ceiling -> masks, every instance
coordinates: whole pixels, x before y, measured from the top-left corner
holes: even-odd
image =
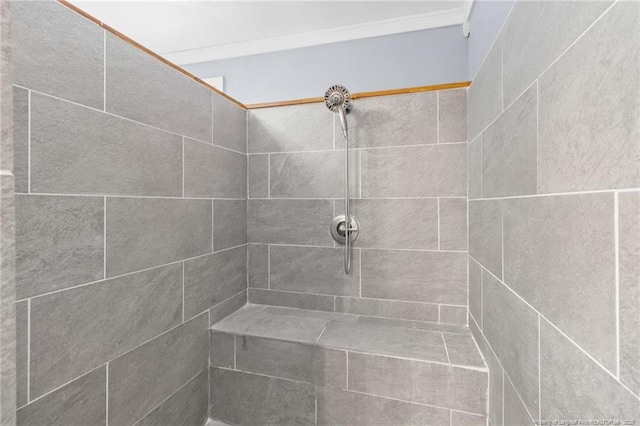
[[[189,1],[126,1],[72,0],[71,2],[98,19],[155,52],[180,65],[232,57],[248,55],[348,40],[461,24],[466,20],[465,7],[469,0],[427,1]]]

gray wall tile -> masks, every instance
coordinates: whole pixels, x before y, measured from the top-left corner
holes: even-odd
[[[439,248],[442,250],[452,250],[465,251],[468,249],[467,238],[468,233],[467,226],[467,199],[463,198],[439,198],[439,234],[440,244]]]
[[[277,425],[291,424],[301,425],[314,424],[316,391],[315,386],[308,383],[291,381],[234,371],[211,368],[210,374],[211,417],[235,424],[270,424]]]
[[[537,187],[537,84],[534,84],[495,121],[482,135],[482,195],[487,198],[519,195],[536,194]]]
[[[541,319],[540,353],[541,415],[543,419],[575,418],[608,419],[640,419],[640,404],[638,398],[625,389],[610,375],[598,366],[573,344],[563,336],[545,320]]]
[[[478,135],[468,146],[468,198],[471,199],[482,198],[482,136]]]
[[[359,295],[360,271],[359,253],[356,249],[352,254],[352,271],[349,275],[345,275],[343,267],[344,249],[338,248],[297,247],[279,246],[270,246],[270,288],[276,290],[292,291],[296,292],[348,296],[355,296]]]
[[[489,400],[488,407],[488,415],[490,424],[496,426],[503,426],[503,370],[488,343],[474,321],[469,321],[469,327],[475,340],[483,355],[485,362],[489,369],[489,379],[488,396]]]
[[[584,30],[610,5],[612,1],[582,2],[557,2],[534,1],[530,2],[516,2],[504,27],[502,33],[503,44],[504,78],[503,82],[505,106],[514,101],[563,51],[568,48]]]
[[[248,244],[248,286],[255,288],[267,288],[269,285],[269,246],[260,244]]]
[[[640,396],[640,367],[638,349],[640,345],[640,198],[640,192],[619,193],[619,311],[620,347],[620,380]]]
[[[443,323],[465,325],[467,324],[467,306],[458,306],[440,305],[440,322]]]
[[[344,197],[344,150],[330,151],[304,153],[270,154],[270,196],[274,198],[337,198]],[[349,150],[350,162],[349,167],[350,175],[350,197],[359,197],[359,179],[360,175],[359,158],[359,151]]]
[[[439,143],[460,142],[467,141],[467,89],[457,89],[455,90],[446,90],[437,92],[438,96],[439,139]]]
[[[18,408],[24,405],[28,402],[28,368],[27,364],[28,358],[28,323],[29,319],[28,310],[28,301],[24,301],[15,303],[16,329],[16,404]]]
[[[374,250],[362,250],[362,296],[383,299],[389,299],[438,303],[466,304],[467,296],[467,275],[466,254],[460,253]]]
[[[502,209],[500,201],[486,200],[481,201],[469,201],[469,254],[476,260],[498,277],[502,277]]]
[[[184,280],[184,294],[185,318],[189,318],[229,298],[247,288],[246,275],[246,257],[247,249],[245,245],[236,248],[214,253],[209,255],[185,261]]]
[[[110,362],[108,374],[109,378],[108,403],[110,424],[132,424],[141,418],[200,372],[206,369],[207,359],[207,314],[203,314]]]
[[[405,320],[376,317],[363,316],[359,316],[357,322],[360,324],[368,324],[385,326],[427,330],[444,333],[461,334],[468,334],[469,330],[465,326],[449,324],[445,324],[434,322],[429,322]]]
[[[76,197],[16,195],[16,298],[19,299],[97,280],[103,278],[103,259],[104,255],[103,238],[104,229],[103,212],[104,201],[102,197]]]
[[[538,315],[522,301],[491,275],[483,271],[483,288],[484,292],[483,305],[484,318],[483,331],[505,370],[519,391],[529,411],[538,413]]]
[[[207,399],[208,393],[208,379],[207,372],[203,371],[141,420],[134,426],[187,425],[202,426],[208,418],[207,413],[208,403]]]
[[[235,335],[231,334],[213,331],[209,331],[209,365],[212,366],[235,369],[235,354],[236,350],[235,345]]]
[[[158,63],[157,59],[113,35],[106,33],[106,111],[131,119],[210,143],[212,138],[212,92],[191,79],[168,66]]]
[[[269,188],[269,156],[265,154],[248,155],[248,198],[268,198]]]
[[[28,192],[29,164],[28,152],[29,134],[29,91],[14,86],[13,91],[13,164],[12,168],[15,179],[15,192],[22,193]],[[5,157],[5,152],[2,156]],[[7,160],[3,158],[3,161]]]
[[[479,371],[420,361],[362,354],[350,352],[348,366],[348,389],[402,400],[423,403],[440,407],[457,409],[471,413],[484,414],[486,407],[486,395],[484,391],[487,386],[487,373]],[[441,392],[442,386],[446,388],[448,392]]]
[[[104,79],[103,30],[92,22],[56,2],[19,2],[13,8],[13,51],[14,83],[24,87],[53,95],[96,108],[102,109],[104,98]]]
[[[247,372],[251,372],[315,384],[342,388],[346,388],[346,364],[347,352],[331,349],[315,345],[246,336],[236,336],[237,369]]]
[[[212,204],[210,200],[108,198],[106,202],[107,206],[106,253],[106,267],[107,277],[204,254],[211,251],[212,219]]]
[[[502,37],[498,35],[498,38],[486,57],[482,66],[473,80],[472,84],[468,90],[468,140],[472,140],[486,128],[493,120],[499,116],[503,109],[502,100]]]
[[[430,304],[410,302],[384,300],[374,299],[341,297],[337,297],[335,311],[359,315],[394,318],[404,320],[425,321],[438,322],[438,306],[434,304]]]
[[[221,250],[226,248],[238,246],[247,243],[247,200],[214,200],[213,238],[214,250]]]
[[[421,425],[440,425],[449,424],[449,410],[421,405],[332,388],[324,387],[318,387],[317,425],[348,425],[357,426],[410,424]]]
[[[112,359],[180,323],[182,319],[182,265],[171,265],[40,297],[31,300],[30,356],[30,379],[31,397],[35,398]]]
[[[533,425],[533,420],[527,411],[516,391],[509,379],[505,375],[504,380],[504,421],[505,425]],[[535,412],[537,418],[537,411],[536,413]]]
[[[350,214],[356,217],[360,224],[361,230],[357,241],[353,244],[357,247],[367,248],[400,249],[415,249],[438,250],[438,199],[431,198],[429,199],[381,199],[351,200],[350,207]],[[336,214],[344,214],[344,201],[336,201]],[[406,232],[409,228],[411,232]]]
[[[329,296],[308,294],[284,292],[279,291],[255,289],[249,289],[248,294],[249,302],[259,304],[281,306],[303,309],[326,311],[334,311],[334,296]]]
[[[247,111],[221,96],[212,92],[213,110],[213,136],[212,140],[213,144],[246,153],[247,149]]]
[[[487,368],[479,351],[471,335],[466,334],[442,333],[446,345],[447,353],[451,364],[467,366],[471,366],[479,368]]]
[[[333,202],[329,200],[249,200],[248,217],[248,238],[250,243],[294,244],[324,246],[333,247],[333,242],[329,230],[329,226],[333,217]]]
[[[244,306],[247,302],[247,290],[242,290],[241,292],[213,306],[209,311],[210,325],[214,324]]]
[[[31,117],[31,188],[33,192],[51,193],[180,196],[182,187],[181,137],[146,126],[46,96],[33,93],[32,98]]]
[[[106,425],[106,368],[103,366],[71,382],[38,400],[22,408],[17,411],[17,426],[27,426],[44,424],[55,425]]]
[[[268,108],[250,110],[248,114],[249,153],[272,152],[282,152],[333,149],[332,126],[333,115],[322,103],[291,106]]]
[[[468,267],[469,267],[468,275],[469,285],[469,300],[468,302],[470,311],[481,330],[483,325],[482,300],[482,269],[480,265],[469,257]]]
[[[348,117],[350,147],[357,148],[392,146],[433,144],[437,143],[437,95],[433,92],[420,92],[420,93],[364,98],[353,100],[353,107]],[[344,147],[344,139],[338,117],[336,115],[335,137],[337,149]]]
[[[622,2],[615,5],[539,79],[539,191],[547,193],[600,189],[640,187],[640,147],[637,142],[640,137],[640,121],[631,117],[638,117],[640,110],[637,94],[640,89],[640,35],[637,30],[639,23],[638,2]],[[588,3],[577,5],[581,10],[579,22],[593,15],[606,5],[600,2]]]
[[[613,194],[589,194],[508,200],[504,205],[504,248],[505,282],[547,318],[556,324],[606,366],[613,369],[615,364],[615,320],[614,219],[614,205]]]
[[[204,143],[185,138],[184,143],[184,196],[189,197],[220,198],[246,198],[247,188],[247,156]]]
[[[466,196],[467,176],[467,145],[463,143],[436,146],[410,147],[391,149],[379,149],[363,150],[361,155],[362,191],[362,197],[372,198],[379,197],[426,197],[449,196]]]

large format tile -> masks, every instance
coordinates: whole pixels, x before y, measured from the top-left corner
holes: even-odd
[[[352,272],[346,276],[343,267],[344,248],[336,248],[296,247],[284,246],[270,246],[270,289],[308,293],[349,296],[355,296],[359,295],[360,273],[360,267],[358,250],[353,252]]]
[[[256,373],[315,384],[341,388],[346,388],[346,363],[347,353],[343,351],[330,349],[314,345],[245,336],[236,336],[236,368],[242,371]]]
[[[28,348],[29,343],[28,328],[29,317],[28,306],[29,301],[23,301],[15,303],[16,329],[16,353],[15,357],[16,361],[16,406],[20,407],[24,405],[28,402]]]
[[[231,334],[214,331],[209,331],[209,366],[220,367],[234,369],[235,367],[236,352],[235,335]]]
[[[104,75],[103,30],[92,22],[56,2],[27,2],[16,2],[13,8],[12,30],[13,44],[13,67],[14,83],[24,87],[53,95],[96,108],[102,109],[104,100]]]
[[[400,249],[415,249],[438,250],[438,201],[434,198],[428,199],[373,199],[351,200],[350,207],[350,214],[358,219],[361,229],[357,241],[353,244],[357,247],[367,248]],[[344,214],[343,201],[336,201],[336,214]]]
[[[15,178],[15,192],[20,193],[24,193],[28,192],[29,167],[29,92],[23,88],[13,87],[13,165],[9,167],[13,170],[13,174]],[[3,152],[3,157],[7,155]],[[4,157],[1,161],[5,161]]]
[[[213,109],[213,136],[212,140],[213,144],[246,153],[247,149],[247,111],[216,93],[212,93]]]
[[[363,150],[361,161],[362,197],[370,198],[381,197],[412,197],[467,196],[467,143],[417,147],[403,147],[384,149],[371,149]]]
[[[210,200],[156,199],[108,198],[106,202],[107,213],[106,246],[106,267],[107,277],[172,262],[208,253],[212,251],[212,204]]]
[[[481,67],[468,90],[468,140],[472,140],[478,135],[496,118],[502,113],[502,38],[500,35],[488,53]]]
[[[108,374],[109,379],[108,400],[109,424],[132,424],[148,413],[201,371],[206,370],[207,364],[207,314],[205,313],[110,362]]]
[[[640,192],[619,193],[619,316],[620,338],[620,379],[640,396],[640,355],[639,351],[640,345]]]
[[[250,153],[269,152],[280,152],[318,150],[328,150],[333,149],[332,123],[333,115],[323,104],[313,102],[313,104],[257,109],[250,110],[248,114],[248,137]]]
[[[439,249],[443,250],[468,251],[467,198],[439,198],[439,240],[440,242]]]
[[[449,424],[449,410],[369,395],[332,388],[324,387],[318,387],[317,425],[347,425],[354,426],[387,425],[391,426],[406,425],[440,426]]]
[[[185,318],[189,318],[233,296],[246,288],[246,256],[247,250],[245,246],[219,252],[189,260],[184,262],[184,298]]]
[[[207,371],[203,371],[145,417],[135,424],[135,426],[162,426],[171,425],[202,426],[207,419],[208,395],[208,380]]]
[[[257,289],[249,289],[248,294],[249,302],[258,304],[271,305],[303,309],[326,311],[334,311],[334,296],[309,294]]]
[[[446,90],[438,92],[439,143],[463,142],[467,140],[467,89],[457,89],[455,90]]]
[[[469,213],[469,255],[471,256],[491,272],[498,277],[502,277],[503,270],[502,259],[503,255],[502,238],[502,210],[501,201],[495,200],[485,200],[481,201],[470,201],[468,205]]]
[[[353,108],[347,117],[349,128],[349,143],[351,148],[433,144],[437,143],[437,96],[435,92],[422,92],[418,93],[375,97],[358,99],[353,101]],[[336,115],[335,139],[337,148],[344,148],[344,139],[339,121]]]
[[[486,410],[487,373],[480,371],[433,363],[380,356],[362,354],[350,352],[348,356],[348,389],[391,398],[427,404],[445,408],[452,408],[471,413],[484,414]],[[444,393],[441,389],[448,389]]]
[[[504,99],[505,106],[511,104],[548,66],[552,64],[605,9],[610,5],[612,1],[579,2],[562,1],[556,2],[537,1],[527,2],[516,2],[502,30],[504,75],[503,79]]]
[[[374,250],[362,250],[362,296],[381,299],[389,299],[421,302],[463,304],[467,302],[467,265],[465,253],[402,251]]]
[[[504,376],[504,425],[532,425],[533,421],[526,409],[508,377]],[[536,416],[537,418],[537,411]]]
[[[513,380],[530,412],[538,413],[538,361],[539,357],[538,348],[538,315],[514,294],[487,272],[483,272],[483,307],[484,317],[483,330],[486,337],[509,377]]]
[[[248,257],[247,261],[248,269],[248,287],[259,288],[268,288],[269,284],[269,251],[270,249],[268,245],[260,244],[248,244]]]
[[[210,379],[211,417],[235,424],[258,425],[310,425],[315,423],[315,411],[316,389],[314,385],[235,371],[212,368],[210,372]]]
[[[235,295],[213,306],[209,311],[210,325],[217,322],[241,308],[247,304],[247,290],[243,290]]]
[[[17,425],[21,426],[44,425],[106,425],[106,368],[103,366],[73,381],[17,411]]]
[[[477,323],[480,329],[482,329],[483,323],[482,302],[482,267],[477,262],[470,258],[469,259],[468,283],[469,299],[469,311]]]
[[[537,189],[537,86],[535,83],[482,134],[482,195],[486,198],[490,198],[519,195],[535,194]]]
[[[269,190],[269,156],[266,154],[258,154],[256,155],[249,155],[247,158],[248,176],[247,174],[248,186],[248,198],[268,198]]]
[[[539,192],[551,193],[586,190],[638,187],[640,183],[640,122],[637,118],[640,114],[640,101],[637,94],[640,90],[640,35],[637,30],[639,25],[640,5],[636,2],[623,1],[616,4],[539,79]],[[604,6],[599,2],[587,2],[584,7],[580,4],[571,7],[591,11]],[[581,13],[577,15],[587,17],[588,13]]]
[[[249,243],[291,244],[325,246],[332,247],[333,243],[329,230],[330,225],[333,218],[333,202],[329,200],[248,200],[248,221],[247,228]]]
[[[246,198],[247,188],[247,156],[242,154],[224,149],[204,143],[185,138],[184,143],[184,196],[189,197],[216,198]]]
[[[400,328],[358,323],[354,324],[337,322],[331,322],[325,330],[318,341],[319,345],[377,354],[433,361],[444,363],[448,362],[445,348],[441,333],[418,329]]]
[[[103,212],[104,201],[102,197],[81,197],[16,195],[16,298],[20,299],[93,281],[104,278],[103,263],[104,252],[103,241],[104,227]]]
[[[106,53],[105,71],[106,111],[203,141],[212,142],[212,92],[191,79],[130,44],[107,32],[105,41]]]
[[[443,337],[446,345],[447,353],[451,364],[476,367],[481,368],[486,368],[485,364],[471,335],[456,334],[450,333],[443,333]]]
[[[504,250],[505,282],[547,318],[552,321],[608,368],[615,369],[616,347],[615,333],[616,323],[614,238],[614,194],[588,194],[508,200],[504,205]]]
[[[247,243],[247,200],[214,200],[213,238],[213,244],[216,251],[245,244]]]
[[[394,318],[404,320],[425,321],[438,322],[438,306],[434,304],[374,299],[369,299],[357,297],[337,297],[335,311],[358,315]]]
[[[182,265],[171,265],[155,269],[40,297],[31,300],[30,355],[30,385],[32,398],[39,396],[108,361],[180,323],[182,319]]]
[[[36,192],[66,194],[100,194],[162,196],[181,196],[182,190],[181,138],[166,132],[56,99],[33,93],[31,97],[31,191]]]
[[[468,198],[473,199],[482,198],[482,136],[478,135],[468,146]]]
[[[503,370],[491,348],[474,321],[470,320],[469,327],[474,338],[482,354],[489,371],[488,396],[489,401],[488,406],[488,417],[491,425],[498,426],[503,426]]]
[[[640,419],[640,399],[621,386],[613,377],[596,364],[545,320],[541,319],[540,353],[541,419]]]
[[[271,198],[335,198],[344,197],[344,150],[332,151],[310,152],[279,154],[271,154],[269,167],[270,193]],[[359,163],[359,151],[349,150],[350,162],[349,166],[350,176],[350,196],[355,198],[359,197],[359,180],[360,176]]]

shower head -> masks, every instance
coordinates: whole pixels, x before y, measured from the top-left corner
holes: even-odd
[[[333,85],[325,92],[324,99],[325,104],[330,111],[335,112],[339,112],[339,109],[343,109],[345,112],[349,110],[351,106],[350,101],[350,95],[348,90],[344,86],[340,85]]]

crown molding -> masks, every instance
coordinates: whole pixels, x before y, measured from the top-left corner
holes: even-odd
[[[435,12],[418,14],[339,27],[323,30],[255,40],[168,53],[161,55],[166,59],[179,65],[183,65],[229,58],[273,52],[332,43],[428,29],[438,28],[463,24],[465,16],[464,6]]]

